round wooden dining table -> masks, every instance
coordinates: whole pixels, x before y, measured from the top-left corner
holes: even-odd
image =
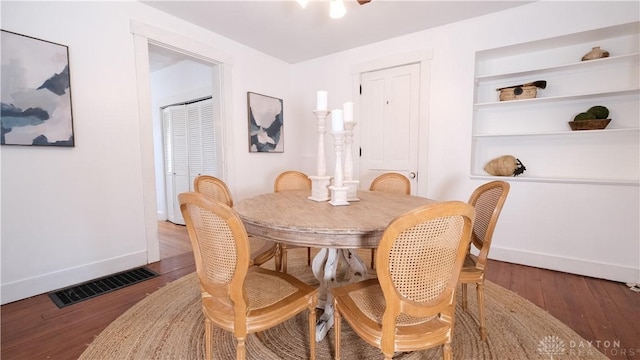
[[[396,217],[418,207],[435,203],[434,200],[416,196],[376,191],[357,191],[358,200],[343,206],[335,206],[325,201],[320,202],[309,199],[310,190],[294,190],[262,194],[241,200],[234,204],[234,208],[242,220],[248,234],[276,242],[302,247],[312,247],[321,249],[314,258],[312,265],[313,274],[319,280],[319,305],[324,311],[316,326],[316,340],[321,341],[333,324],[333,309],[330,288],[346,282],[358,281],[367,277],[367,268],[354,249],[369,248],[376,248],[388,224]],[[341,261],[349,270],[345,272],[338,272]]]

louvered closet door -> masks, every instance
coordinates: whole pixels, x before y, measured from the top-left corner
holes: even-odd
[[[193,181],[198,175],[203,174],[217,176],[217,158],[215,140],[215,126],[212,99],[208,99],[188,104],[170,106],[163,109],[163,124],[165,155],[167,215],[168,220],[177,224],[184,224],[177,197],[181,192],[193,191]]]
[[[191,185],[198,175],[207,175],[218,176],[216,164],[215,130],[213,112],[213,101],[209,99],[187,105],[189,133],[189,175]]]

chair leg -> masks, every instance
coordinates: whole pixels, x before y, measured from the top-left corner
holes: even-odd
[[[309,345],[310,353],[310,360],[316,360],[316,343],[315,339],[316,321],[316,308],[317,302],[310,305],[309,310],[309,337],[310,347]]]
[[[206,360],[212,360],[212,340],[213,328],[213,324],[210,320],[206,318],[205,321],[205,350]]]
[[[478,315],[480,323],[480,333],[482,341],[486,341],[487,336],[487,332],[485,323],[484,304],[484,285],[482,281],[476,284],[477,299],[478,305]]]
[[[452,360],[452,348],[450,343],[447,343],[443,344],[443,360]]]
[[[371,268],[372,270],[375,269],[375,249],[371,249]]]
[[[311,264],[311,248],[309,247],[307,247],[307,265],[310,266]]]
[[[466,283],[462,283],[461,286],[461,291],[462,297],[461,306],[464,311],[468,310],[467,309],[467,285]]]
[[[236,359],[239,360],[245,360],[246,356],[246,350],[245,339],[247,339],[243,337],[241,338],[236,338],[237,342]]]
[[[277,243],[276,246],[274,257],[275,267],[275,271],[281,271],[282,269],[282,258],[283,246],[281,243]]]
[[[341,356],[340,352],[340,348],[341,326],[341,316],[335,305],[334,306],[334,324],[335,344],[334,359],[339,360]]]
[[[282,255],[281,264],[282,272],[286,274],[287,272],[287,263],[288,251],[285,245],[282,248]]]

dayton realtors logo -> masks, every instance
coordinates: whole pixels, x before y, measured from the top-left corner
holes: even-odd
[[[550,359],[553,359],[553,355],[560,355],[565,354],[566,350],[565,348],[565,344],[563,340],[556,336],[545,336],[538,344],[538,354],[545,354],[550,356]]]
[[[564,355],[579,356],[592,356],[598,353],[601,353],[607,356],[616,356],[625,355],[631,357],[640,354],[640,349],[630,348],[622,348],[619,340],[595,340],[591,341],[583,340],[571,340],[567,342],[557,336],[546,336],[538,342],[537,352],[542,355],[549,355],[549,359],[554,359],[554,356]]]

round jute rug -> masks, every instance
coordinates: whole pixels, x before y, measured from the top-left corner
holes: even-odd
[[[587,344],[585,340],[565,325],[538,307],[514,293],[487,281],[485,288],[485,301],[489,336],[486,342],[480,340],[477,324],[477,309],[474,287],[470,285],[469,296],[469,309],[466,313],[458,306],[456,312],[453,349],[454,359],[607,359],[595,349],[574,349],[575,344]],[[201,312],[199,288],[196,274],[192,273],[161,288],[134,306],[108,326],[88,347],[79,360],[136,359],[204,359],[204,320]],[[309,359],[306,312],[261,334],[259,338],[254,333],[247,338],[247,358],[263,360],[276,359]],[[342,358],[350,360],[363,359],[382,359],[381,351],[363,342],[343,321],[341,344]],[[289,253],[289,273],[311,284],[318,284],[306,263],[306,249],[292,249]],[[220,329],[214,329],[214,359],[235,359],[235,341],[231,334]],[[325,339],[317,344],[317,359],[324,360],[334,359],[334,334],[332,329]],[[442,351],[438,348],[419,352],[398,354],[394,358],[411,360],[442,359]],[[273,270],[272,262],[262,265]]]

